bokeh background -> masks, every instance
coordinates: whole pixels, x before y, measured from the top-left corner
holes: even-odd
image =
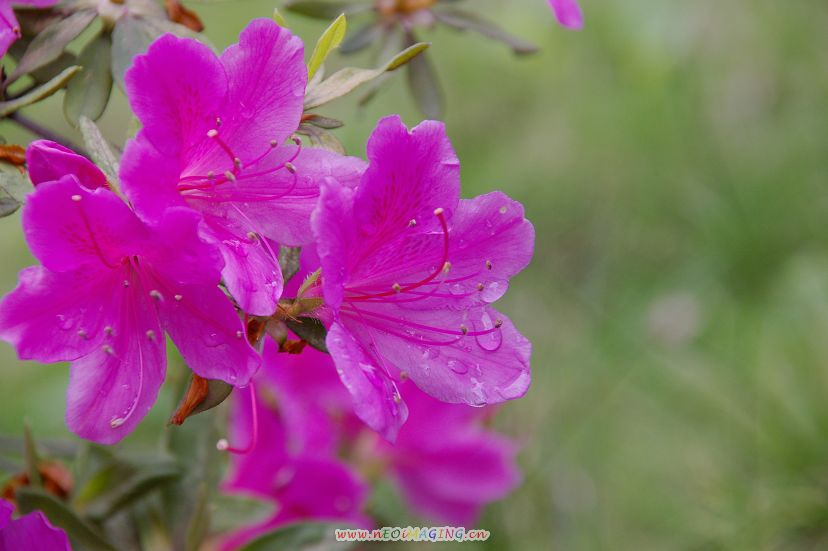
[[[468,1],[464,4],[541,46],[541,54],[520,58],[481,37],[440,30],[427,34],[448,102],[446,123],[462,163],[465,197],[500,188],[523,202],[538,232],[534,263],[513,284],[501,307],[534,342],[532,389],[525,399],[504,406],[497,425],[520,442],[524,484],[507,500],[489,507],[478,525],[494,533],[485,549],[620,550],[828,550],[828,57],[828,8],[818,0],[668,0],[582,1],[588,25],[577,34],[556,26],[543,1]],[[10,345],[0,344],[0,433],[19,434],[25,417],[39,436],[67,436],[62,417],[68,369],[18,362]],[[420,118],[398,74],[373,103],[361,109],[350,97],[321,112],[348,121],[337,133],[352,154],[363,155],[365,140],[379,116],[398,111],[410,125]],[[233,0],[221,3],[193,4],[207,25],[206,34],[219,48],[231,43],[250,18],[271,16],[275,0]],[[0,292],[14,287],[17,271],[31,262],[15,216],[0,220]],[[109,139],[122,142],[130,119],[125,100],[119,94],[100,123]],[[166,394],[131,443],[153,437],[173,405],[174,397]],[[26,113],[69,134],[57,97]],[[290,26],[312,44],[325,25],[287,14]],[[27,142],[31,137],[3,121],[0,133],[12,142]],[[372,65],[369,55],[353,58],[335,57],[330,65]]]

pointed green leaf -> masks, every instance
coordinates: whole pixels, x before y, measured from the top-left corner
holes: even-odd
[[[338,47],[344,38],[347,30],[347,22],[344,14],[340,14],[328,28],[323,33],[317,42],[308,64],[308,79],[312,78],[313,76],[331,52]]]
[[[116,551],[115,547],[104,539],[98,531],[78,516],[65,504],[54,497],[40,490],[30,487],[24,487],[17,490],[15,497],[19,508],[22,513],[29,513],[37,510],[43,512],[53,525],[65,531],[72,541],[88,551]]]
[[[36,487],[42,487],[43,481],[38,466],[40,461],[35,442],[28,423],[24,423],[24,452],[26,467],[26,471],[30,481],[31,486]]]
[[[430,59],[424,55],[412,59],[409,63],[407,72],[409,88],[421,112],[429,119],[440,119],[443,112],[443,94],[434,69]]]
[[[164,521],[171,540],[173,551],[195,551],[202,548],[202,542],[209,530],[211,521],[211,506],[221,472],[222,457],[215,445],[219,438],[214,415],[205,415],[190,419],[188,423],[182,426],[170,426],[166,432],[166,449],[175,456],[179,465],[184,468],[184,475],[174,483],[164,487],[162,491],[162,502],[166,513]]]
[[[118,185],[119,162],[118,157],[108,141],[105,139],[97,125],[91,120],[82,114],[79,118],[79,127],[85,144],[93,161],[103,171],[112,187],[117,189]]]
[[[323,352],[329,352],[325,342],[327,334],[326,330],[322,322],[314,318],[299,318],[296,320],[287,320],[286,324],[290,330],[308,343],[312,347]]]
[[[78,57],[78,63],[82,68],[81,73],[68,84],[63,105],[65,117],[74,126],[79,125],[79,117],[84,116],[95,121],[102,115],[109,101],[113,82],[110,66],[112,45],[110,35],[102,33],[87,44]]]
[[[329,20],[341,14],[349,15],[365,11],[372,9],[373,5],[367,2],[361,3],[354,3],[346,1],[304,0],[291,0],[284,5],[285,9],[291,12],[315,18]]]
[[[44,84],[39,86],[20,97],[4,102],[0,102],[0,117],[5,117],[22,108],[42,100],[50,96],[62,88],[81,68],[77,66],[73,66],[64,70],[56,76]]]
[[[505,31],[495,24],[480,17],[474,13],[452,8],[431,11],[437,20],[455,29],[462,31],[472,31],[508,45],[516,54],[523,55],[537,52],[538,48],[532,43]]]
[[[27,180],[16,166],[4,162],[0,164],[0,217],[9,216],[18,210],[23,203],[26,194],[33,189],[31,183]]]
[[[393,71],[417,58],[431,44],[425,43],[418,43],[407,48],[381,67],[376,69],[365,69],[349,67],[341,69],[314,87],[308,90],[305,100],[305,109],[309,110],[320,106],[349,93],[361,85],[377,78],[387,72]]]
[[[243,547],[238,551],[340,551],[353,548],[356,543],[344,542],[338,542],[334,536],[337,529],[348,528],[347,523],[300,522],[281,527],[262,536]]]
[[[301,247],[289,247],[281,245],[279,249],[279,262],[284,282],[286,283],[291,280],[300,268],[300,263]]]
[[[115,459],[98,472],[79,492],[77,500],[78,505],[83,507],[89,517],[98,520],[106,519],[136,501],[146,496],[153,491],[177,479],[183,473],[175,462],[167,460],[158,460],[135,463]]]
[[[205,412],[218,406],[224,402],[231,394],[234,388],[233,386],[219,380],[208,380],[208,393],[205,399],[197,406],[193,410],[192,415]]]
[[[284,17],[278,9],[279,8],[274,8],[273,16],[273,20],[281,27],[288,28],[288,23]]]
[[[313,147],[321,148],[341,155],[345,155],[346,151],[343,145],[336,136],[324,129],[308,124],[303,124],[298,128],[297,133],[308,136]]]
[[[344,54],[348,54],[355,53],[362,50],[370,45],[376,40],[381,37],[384,31],[384,25],[373,22],[365,25],[353,32],[342,43],[339,50]]]
[[[9,79],[14,81],[21,76],[46,65],[58,59],[66,46],[90,25],[96,16],[96,11],[92,10],[77,11],[70,16],[58,20],[39,33],[32,41]]]

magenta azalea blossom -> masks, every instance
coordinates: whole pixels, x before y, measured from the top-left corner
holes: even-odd
[[[463,404],[448,404],[434,399],[415,388],[408,388],[406,394],[410,415],[395,444],[377,438],[377,454],[388,467],[410,506],[422,516],[432,521],[471,528],[485,505],[504,498],[519,485],[521,478],[515,462],[517,447],[509,440],[484,428],[481,421],[492,412],[487,408],[473,408]]]
[[[12,504],[0,499],[0,551],[73,551],[67,536],[61,529],[55,528],[41,512],[36,511],[12,520],[14,508]]]
[[[231,303],[218,287],[222,260],[216,248],[198,238],[199,215],[188,208],[171,208],[154,224],[143,223],[115,193],[88,181],[80,182],[78,176],[70,173],[55,181],[39,183],[35,192],[29,195],[23,209],[23,229],[32,252],[43,265],[30,267],[21,272],[18,287],[0,302],[0,337],[14,345],[20,357],[45,362],[72,361],[67,400],[67,424],[78,436],[102,443],[116,443],[133,429],[154,404],[166,370],[164,330],[169,334],[191,369],[203,377],[244,386],[259,366],[259,358],[244,337],[244,328]],[[53,165],[64,161],[67,171],[84,163],[59,156]],[[35,173],[47,169],[36,165]]]
[[[468,200],[460,200],[459,164],[441,122],[427,121],[409,131],[397,116],[382,119],[368,142],[369,165],[356,191],[329,180],[323,185],[320,203],[312,218],[322,269],[324,298],[334,317],[326,340],[343,382],[353,396],[355,408],[362,421],[393,441],[407,414],[396,383],[409,378],[421,389],[441,401],[479,406],[521,397],[530,384],[530,344],[505,317],[488,305],[505,294],[509,278],[523,269],[531,259],[534,243],[534,228],[524,217],[523,206],[498,191]]]
[[[547,0],[552,10],[560,24],[571,29],[581,29],[583,26],[583,14],[577,0]]]
[[[0,57],[4,56],[12,44],[21,37],[21,31],[16,17],[13,10],[13,6],[23,6],[35,8],[44,8],[52,6],[60,0],[0,0]]]
[[[438,523],[472,526],[484,505],[503,498],[519,484],[520,476],[515,461],[516,446],[508,440],[484,428],[482,423],[492,412],[492,408],[475,408],[460,404],[448,404],[435,400],[412,386],[404,389],[410,410],[409,420],[400,432],[396,443],[392,444],[380,438],[354,415],[349,395],[338,379],[333,361],[328,355],[307,348],[300,356],[277,353],[277,347],[270,343],[265,346],[263,368],[256,377],[259,401],[272,406],[259,405],[259,442],[251,454],[234,458],[234,474],[226,488],[272,499],[273,480],[288,479],[292,467],[285,470],[285,447],[301,455],[311,452],[317,457],[332,458],[342,452],[361,472],[388,473],[398,486],[404,499],[419,516]],[[250,406],[245,402],[238,402],[232,426],[234,438],[245,443],[250,437]],[[316,503],[353,502],[342,498],[341,486],[315,487]],[[246,534],[260,527],[252,527],[239,533]],[[238,544],[238,533],[230,541]],[[349,518],[353,522],[360,520],[357,516]]]
[[[300,142],[289,139],[298,126],[302,112],[307,75],[301,40],[269,19],[252,21],[242,33],[239,42],[217,57],[205,44],[165,34],[151,46],[145,56],[138,56],[124,79],[130,102],[143,127],[138,137],[127,144],[121,167],[121,178],[126,192],[141,215],[154,220],[170,205],[187,205],[203,214],[202,233],[219,246],[225,261],[223,280],[244,311],[256,315],[272,315],[284,286],[272,240],[287,245],[302,245],[313,240],[308,220],[319,196],[319,181],[331,175],[345,185],[355,185],[364,166],[362,161],[317,149],[303,149]]]
[[[225,540],[222,549],[232,550],[268,531],[291,522],[305,520],[339,521],[346,526],[369,527],[372,521],[362,513],[370,489],[353,468],[336,458],[339,431],[329,414],[349,405],[349,398],[333,372],[329,358],[318,352],[312,353],[326,359],[335,383],[333,387],[311,377],[318,372],[309,365],[307,371],[298,369],[306,355],[293,357],[292,369],[283,370],[275,343],[269,342],[264,347],[265,366],[256,378],[258,399],[256,404],[258,431],[252,451],[246,454],[233,456],[230,476],[223,486],[225,492],[248,495],[274,503],[276,512],[265,521],[230,534]],[[235,400],[230,433],[233,440],[244,444],[252,439],[252,404],[248,399]],[[320,391],[312,396],[313,389]]]

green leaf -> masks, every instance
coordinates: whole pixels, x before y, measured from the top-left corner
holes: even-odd
[[[443,95],[434,69],[430,59],[424,55],[415,58],[409,63],[407,75],[409,88],[421,112],[429,119],[440,119],[443,112]]]
[[[87,44],[78,57],[78,64],[82,66],[82,72],[68,84],[63,105],[64,113],[67,119],[73,126],[78,126],[81,115],[96,120],[102,115],[109,101],[112,88],[113,80],[110,67],[112,44],[110,36],[103,32]]]
[[[165,486],[162,491],[162,499],[166,513],[164,521],[171,539],[173,551],[195,551],[199,549],[210,527],[212,498],[220,476],[221,454],[216,448],[216,443],[219,437],[216,427],[216,416],[204,415],[190,420],[186,425],[177,427],[168,427],[166,434],[167,439],[166,446],[169,452],[173,454],[185,474],[173,484]]]
[[[341,155],[345,155],[346,151],[342,143],[334,135],[327,131],[309,124],[303,124],[298,128],[297,133],[308,136],[313,146],[327,150]]]
[[[92,10],[77,11],[69,16],[58,20],[39,33],[32,41],[12,74],[9,80],[15,80],[21,76],[46,65],[58,59],[67,45],[90,25],[96,16],[96,11]]]
[[[153,460],[133,463],[117,458],[113,458],[89,480],[79,492],[76,501],[78,506],[83,508],[89,517],[100,521],[107,518],[157,489],[177,479],[183,473],[176,462],[168,460]]]
[[[305,123],[324,129],[333,129],[340,128],[345,125],[342,121],[335,119],[314,114],[308,114]]]
[[[308,64],[308,78],[311,79],[330,53],[332,51],[338,47],[344,38],[347,30],[347,22],[344,14],[340,14],[328,28],[323,33],[317,42]]]
[[[387,72],[393,71],[417,58],[431,44],[425,43],[419,43],[411,46],[397,55],[384,65],[376,69],[345,68],[335,73],[316,86],[308,90],[305,100],[305,109],[309,110],[320,106],[349,93],[361,85],[377,78]]]
[[[72,541],[88,551],[116,551],[115,547],[104,539],[98,531],[75,514],[67,505],[41,490],[30,487],[22,487],[17,490],[15,497],[19,508],[22,513],[28,513],[38,510],[44,513],[53,525],[65,531]]]
[[[300,263],[301,247],[289,247],[280,245],[279,250],[279,262],[284,282],[286,283],[293,278],[300,268]]]
[[[205,42],[204,37],[183,26],[169,21],[156,18],[148,18],[131,15],[124,15],[116,21],[112,36],[113,46],[112,50],[111,71],[116,83],[123,89],[124,85],[123,77],[125,73],[131,66],[135,57],[144,53],[152,42],[165,33],[171,33],[179,36],[193,38]]]
[[[223,403],[232,393],[234,387],[223,381],[217,380],[208,380],[208,393],[204,400],[197,406],[193,410],[191,415],[193,415],[207,411],[216,407]]]
[[[344,54],[351,54],[362,50],[370,45],[382,35],[384,31],[384,25],[377,23],[368,23],[352,33],[347,39],[343,41],[340,47],[340,51]]]
[[[305,341],[312,347],[323,352],[328,352],[325,340],[326,340],[327,332],[322,322],[317,319],[303,317],[296,320],[289,319],[285,322],[289,329]]]
[[[0,117],[5,117],[22,108],[42,100],[52,95],[64,86],[81,68],[77,66],[73,66],[64,70],[56,76],[44,84],[17,98],[4,102],[0,102]]]
[[[538,51],[538,47],[528,41],[507,32],[495,24],[480,17],[474,13],[452,8],[437,10],[432,10],[433,15],[441,22],[455,29],[462,31],[472,31],[508,45],[516,54],[523,55],[534,53]]]
[[[273,16],[272,17],[275,22],[281,27],[288,28],[288,23],[284,17],[278,9],[279,8],[274,8]]]
[[[112,187],[117,189],[118,185],[119,162],[118,157],[112,147],[103,135],[97,125],[91,120],[82,114],[79,118],[79,127],[85,144],[94,163],[103,171]]]
[[[35,442],[28,423],[24,422],[23,431],[24,429],[24,454],[26,466],[26,471],[30,480],[30,484],[34,487],[42,487],[43,483],[38,466],[40,461]]]
[[[2,162],[0,165],[0,217],[9,216],[18,210],[23,203],[26,194],[33,189],[31,184],[23,175],[17,167],[9,163]]]
[[[258,538],[244,546],[238,551],[339,551],[353,548],[355,543],[335,541],[335,530],[348,527],[345,523],[300,522],[281,527]]]
[[[374,6],[370,3],[354,3],[346,1],[304,0],[294,0],[286,3],[284,8],[288,11],[314,18],[329,20],[343,14],[349,15],[370,10]]]

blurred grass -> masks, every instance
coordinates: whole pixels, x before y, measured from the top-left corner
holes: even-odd
[[[815,550],[828,548],[828,222],[827,9],[818,1],[781,2],[768,0],[630,0],[614,3],[584,0],[588,28],[577,34],[556,28],[542,1],[516,3],[491,0],[467,3],[542,46],[541,54],[521,60],[477,37],[439,30],[428,35],[448,100],[447,128],[461,159],[466,197],[500,188],[523,202],[537,229],[536,258],[500,306],[534,342],[534,384],[526,399],[503,406],[500,426],[521,441],[525,484],[506,501],[492,506],[478,525],[494,532],[487,549],[624,550]],[[65,368],[17,363],[9,346],[1,345],[0,431],[18,433],[25,415],[40,435],[64,434],[62,420]],[[368,108],[358,109],[350,98],[322,111],[348,121],[339,134],[352,154],[360,154],[377,117],[399,111],[411,125],[419,120],[399,75]],[[216,46],[228,45],[251,17],[271,15],[273,1],[241,0],[197,7]],[[0,221],[1,291],[13,288],[16,272],[30,262],[15,217]],[[117,99],[101,123],[110,138],[121,140],[129,116],[123,98]],[[63,121],[57,97],[29,113],[43,122]],[[310,43],[324,27],[288,14],[289,23]],[[167,396],[136,438],[151,434],[163,421],[173,399]],[[14,142],[28,138],[2,122],[0,132]]]

